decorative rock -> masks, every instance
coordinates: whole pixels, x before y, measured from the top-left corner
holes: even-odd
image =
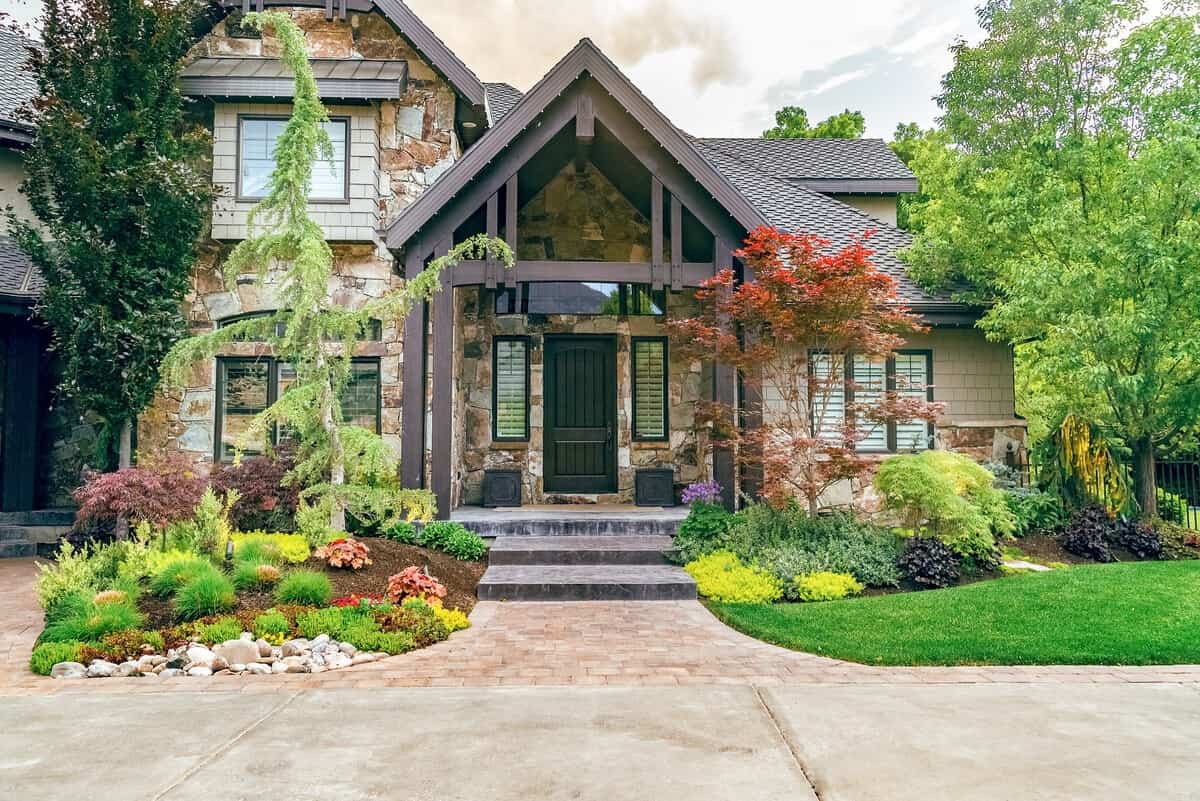
[[[88,668],[86,674],[88,678],[104,678],[113,676],[117,668],[116,664],[106,660],[97,659],[92,661]]]
[[[165,664],[168,669],[182,670],[186,663],[187,659],[179,656],[171,656]]]
[[[272,645],[264,639],[260,638],[255,641],[255,643],[258,649],[258,657],[272,657]]]
[[[234,663],[229,666],[229,671],[238,674],[242,673],[246,671],[246,665],[239,663]]]
[[[188,648],[186,652],[186,656],[189,666],[200,666],[211,667],[216,657],[214,652],[205,647],[196,645]]]
[[[118,665],[113,674],[116,677],[128,677],[140,673],[138,662],[132,661],[127,661]]]
[[[271,666],[257,662],[246,664],[245,668],[246,672],[253,675],[268,675],[272,673]]]
[[[274,662],[271,666],[271,672],[274,674],[281,674],[286,672],[289,666],[281,660]]]
[[[367,652],[355,654],[351,659],[351,665],[358,665],[377,661],[375,655]]]
[[[214,675],[211,667],[201,665],[189,667],[186,674],[191,677],[205,677]]]
[[[301,656],[289,656],[281,660],[285,667],[285,672],[292,673],[305,673],[309,672],[310,666],[307,660]]]
[[[217,656],[213,661],[211,667],[214,673],[229,669],[229,661],[219,656]]]
[[[311,641],[310,648],[314,649],[318,646],[323,646],[329,643],[331,639],[328,634],[320,634]]]
[[[299,638],[284,642],[281,647],[281,657],[301,656],[303,652],[309,648],[309,642],[303,638]]]
[[[348,642],[341,642],[338,647],[340,652],[352,658],[357,654],[357,648],[352,644]]]
[[[81,679],[87,677],[87,669],[82,663],[70,661],[56,663],[51,669],[50,676],[55,679]]]
[[[181,669],[173,668],[164,668],[158,675],[162,678],[171,678],[183,675],[183,671]]]
[[[137,668],[140,673],[148,673],[152,671],[156,668],[166,663],[165,657],[151,654],[149,655],[143,655],[137,662]]]
[[[327,656],[324,666],[331,670],[347,667],[352,664],[352,658],[339,652],[335,652]]]

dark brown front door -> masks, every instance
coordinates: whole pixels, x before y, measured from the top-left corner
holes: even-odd
[[[616,491],[616,338],[608,336],[562,336],[546,338],[544,360],[544,432],[545,492],[604,493]]]

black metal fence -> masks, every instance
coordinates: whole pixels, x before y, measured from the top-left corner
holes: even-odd
[[[1158,514],[1162,519],[1182,525],[1189,529],[1200,530],[1200,461],[1156,461],[1155,468],[1156,483],[1158,490]],[[1043,478],[1044,467],[1035,460],[1031,460],[1027,451],[1023,450],[1006,456],[1005,463],[1011,470],[1018,487],[1037,487]],[[1084,477],[1081,482],[1089,495],[1099,502],[1109,506],[1111,488],[1098,474],[1090,478]]]

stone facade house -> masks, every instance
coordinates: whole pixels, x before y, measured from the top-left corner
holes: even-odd
[[[715,139],[691,137],[669,121],[590,40],[582,40],[525,94],[502,83],[484,83],[399,0],[254,0],[254,6],[287,11],[305,31],[318,88],[329,110],[334,159],[317,166],[310,209],[335,250],[337,278],[329,292],[351,308],[382,294],[467,237],[483,232],[506,239],[518,258],[510,271],[488,262],[465,262],[444,277],[444,291],[404,320],[380,320],[358,354],[343,406],[349,420],[377,429],[399,453],[404,484],[433,489],[443,515],[460,506],[632,502],[670,503],[682,485],[712,475],[731,489],[737,480],[729,453],[704,454],[693,427],[700,398],[738,399],[738,378],[729,370],[676,357],[664,334],[663,321],[695,309],[694,288],[723,267],[742,269],[732,255],[749,230],[761,225],[819,234],[837,245],[872,228],[876,266],[896,278],[901,298],[928,321],[931,332],[908,344],[885,370],[901,370],[947,409],[936,427],[883,432],[880,452],[929,447],[962,448],[989,459],[1023,442],[1023,422],[1015,416],[1012,352],[986,340],[974,326],[980,312],[916,286],[895,254],[910,241],[896,226],[897,197],[918,190],[915,178],[881,141]],[[220,263],[247,231],[247,215],[271,170],[273,144],[289,111],[291,80],[278,61],[278,43],[238,24],[251,0],[224,0],[182,72],[182,87],[212,135],[212,176],[220,192],[184,312],[197,332],[275,309],[273,293],[247,278],[230,291],[220,280]],[[239,430],[287,386],[290,369],[254,343],[240,343],[196,371],[188,387],[160,398],[139,420],[138,447],[181,451],[202,465],[229,459]]]

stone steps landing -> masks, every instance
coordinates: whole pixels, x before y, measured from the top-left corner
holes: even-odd
[[[36,555],[37,544],[29,536],[25,526],[0,525],[0,558],[14,558],[31,557]]]
[[[669,564],[664,554],[671,546],[671,538],[663,536],[581,536],[503,536],[495,540],[489,553],[489,565],[476,592],[481,600],[502,601],[619,601],[694,600],[697,596],[695,581],[680,568]]]
[[[660,509],[656,508],[603,508],[591,509],[585,505],[572,506],[565,505],[559,508],[545,508],[484,509],[479,507],[466,507],[455,510],[450,518],[485,538],[517,537],[639,537],[644,536],[673,537],[687,513],[687,508]]]

